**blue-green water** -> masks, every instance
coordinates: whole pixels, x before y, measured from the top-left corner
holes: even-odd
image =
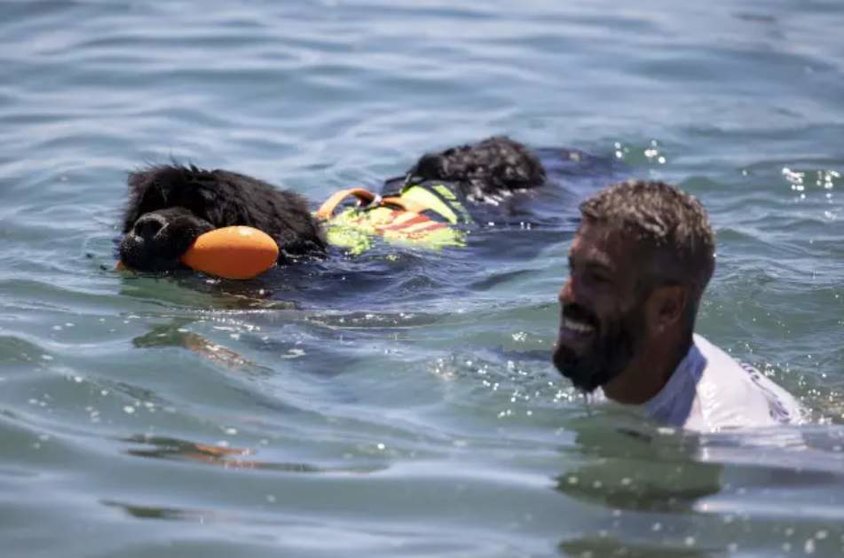
[[[674,2],[428,1],[138,2],[80,0],[0,3],[0,543],[2,556],[718,556],[841,555],[844,547],[844,197],[844,39],[844,4],[836,0]],[[146,163],[176,160],[249,173],[320,200],[337,188],[400,173],[421,152],[504,132],[536,146],[572,146],[620,162],[628,174],[672,180],[700,197],[709,209],[719,237],[718,268],[700,316],[699,332],[764,370],[806,402],[814,423],[786,431],[700,437],[655,430],[615,408],[587,408],[546,361],[557,328],[556,292],[563,281],[571,226],[484,232],[508,236],[510,251],[472,260],[464,255],[377,252],[365,258],[278,272],[247,286],[120,276],[110,270],[126,171]],[[601,165],[593,175],[570,176],[559,196],[572,202],[615,176]]]

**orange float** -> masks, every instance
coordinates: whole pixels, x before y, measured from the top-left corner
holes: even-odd
[[[183,264],[193,269],[207,274],[229,279],[250,279],[266,271],[277,263],[279,252],[279,246],[271,236],[257,229],[245,226],[232,226],[213,230],[199,236],[181,258]]]

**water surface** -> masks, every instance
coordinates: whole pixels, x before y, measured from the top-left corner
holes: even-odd
[[[608,2],[303,1],[231,3],[188,0],[156,3],[77,1],[0,3],[0,375],[0,536],[5,556],[650,556],[840,556],[844,545],[844,288],[843,236],[844,43],[840,38],[844,5],[836,1]],[[554,200],[571,204],[544,227],[495,222],[476,234],[488,247],[483,257],[380,249],[363,257],[276,271],[250,284],[210,283],[201,278],[123,277],[110,270],[127,170],[172,160],[245,172],[320,200],[338,188],[400,174],[421,152],[504,132],[538,147],[574,146],[600,158],[596,168],[560,173]],[[575,201],[621,175],[678,182],[708,206],[719,239],[718,268],[701,311],[699,331],[746,362],[755,364],[801,398],[813,412],[812,425],[784,431],[696,436],[657,429],[616,408],[588,408],[547,362],[558,319],[554,296],[563,281]],[[509,250],[494,249],[503,234]]]

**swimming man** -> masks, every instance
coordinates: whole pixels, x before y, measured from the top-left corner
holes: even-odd
[[[802,421],[801,405],[787,392],[755,369],[746,368],[693,330],[701,297],[715,268],[715,240],[705,210],[696,199],[674,187],[660,182],[631,181],[613,185],[585,201],[580,207],[582,219],[569,252],[570,275],[559,294],[561,321],[553,359],[555,366],[581,390],[590,394],[599,389],[612,401],[641,408],[645,415],[667,425],[706,432],[737,427],[757,427]]]

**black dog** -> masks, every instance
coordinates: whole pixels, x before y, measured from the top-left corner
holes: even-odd
[[[218,228],[235,225],[246,225],[262,230],[274,238],[283,249],[279,257],[280,263],[289,263],[305,257],[320,257],[326,253],[328,246],[320,222],[312,216],[306,199],[295,193],[278,189],[263,181],[244,175],[223,170],[203,170],[192,166],[162,165],[131,173],[128,181],[130,193],[122,224],[123,237],[119,246],[120,260],[130,268],[143,271],[163,271],[181,268],[180,257],[200,234]],[[493,137],[476,144],[452,148],[442,152],[424,155],[406,174],[416,181],[436,180],[444,183],[469,206],[497,200],[517,192],[535,188],[546,182],[545,170],[537,157],[524,146],[506,137]],[[387,181],[387,189],[394,181]]]

